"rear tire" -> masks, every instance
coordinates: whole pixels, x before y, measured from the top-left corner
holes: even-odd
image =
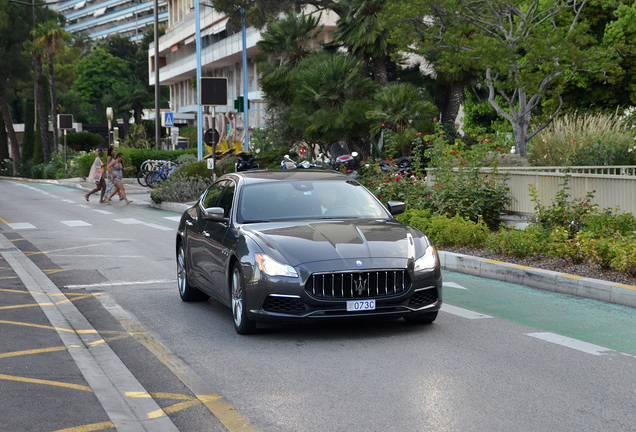
[[[149,171],[145,170],[139,170],[137,174],[137,180],[140,185],[144,187],[148,187],[148,185],[145,179]]]
[[[243,335],[248,335],[254,333],[256,329],[256,323],[248,318],[247,314],[245,296],[245,288],[243,276],[238,262],[233,266],[232,279],[232,299],[231,304],[234,326],[237,333]]]
[[[425,312],[413,314],[404,315],[403,318],[406,323],[411,324],[430,324],[434,322],[438,315],[438,311],[433,312]]]
[[[188,280],[189,276],[183,243],[180,243],[178,247],[177,258],[177,277],[179,293],[182,301],[186,302],[205,301],[209,299],[208,295],[191,286]]]

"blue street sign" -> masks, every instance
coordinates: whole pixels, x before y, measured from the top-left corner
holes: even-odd
[[[165,112],[164,115],[164,127],[174,127],[174,120],[173,113],[171,112]]]

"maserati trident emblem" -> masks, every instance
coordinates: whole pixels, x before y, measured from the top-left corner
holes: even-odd
[[[359,260],[357,260],[356,263],[356,265],[360,267],[361,265],[362,267],[362,262]]]
[[[354,279],[355,289],[357,291],[358,295],[362,295],[363,293],[366,289],[367,280],[362,279],[362,276],[361,278],[360,274],[357,280]]]

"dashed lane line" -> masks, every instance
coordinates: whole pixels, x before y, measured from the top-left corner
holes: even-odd
[[[441,311],[455,315],[461,317],[468,319],[475,319],[494,318],[488,315],[453,306],[446,303],[442,303]]]
[[[90,343],[102,340],[102,338],[79,311],[72,302],[64,302],[53,307],[42,307],[42,311],[54,328],[80,329],[76,331],[67,332],[58,330],[57,334],[68,350],[83,376],[102,406],[112,422],[121,431],[176,432],[177,428],[165,413],[157,418],[149,419],[147,414],[161,409],[153,399],[144,399],[132,401],[124,396],[126,391],[144,391],[144,388],[106,343],[101,343],[91,346]],[[20,251],[6,247],[9,243],[0,232],[0,254],[14,270],[29,291],[47,294],[46,296],[33,295],[34,299],[40,304],[55,303],[49,300],[48,294],[56,294],[61,292],[41,270]]]
[[[536,333],[529,333],[528,336],[559,345],[594,355],[599,356],[617,352],[608,348],[564,336],[549,332],[540,332]]]

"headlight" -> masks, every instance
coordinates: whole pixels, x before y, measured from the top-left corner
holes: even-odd
[[[415,261],[414,270],[415,272],[419,272],[430,271],[434,270],[437,264],[437,257],[436,252],[434,246],[431,245],[427,247],[424,255],[419,258]]]
[[[255,257],[258,266],[261,272],[262,272],[269,276],[278,276],[293,277],[297,277],[298,275],[294,268],[288,265],[280,263],[268,256],[263,254],[256,254]]]

